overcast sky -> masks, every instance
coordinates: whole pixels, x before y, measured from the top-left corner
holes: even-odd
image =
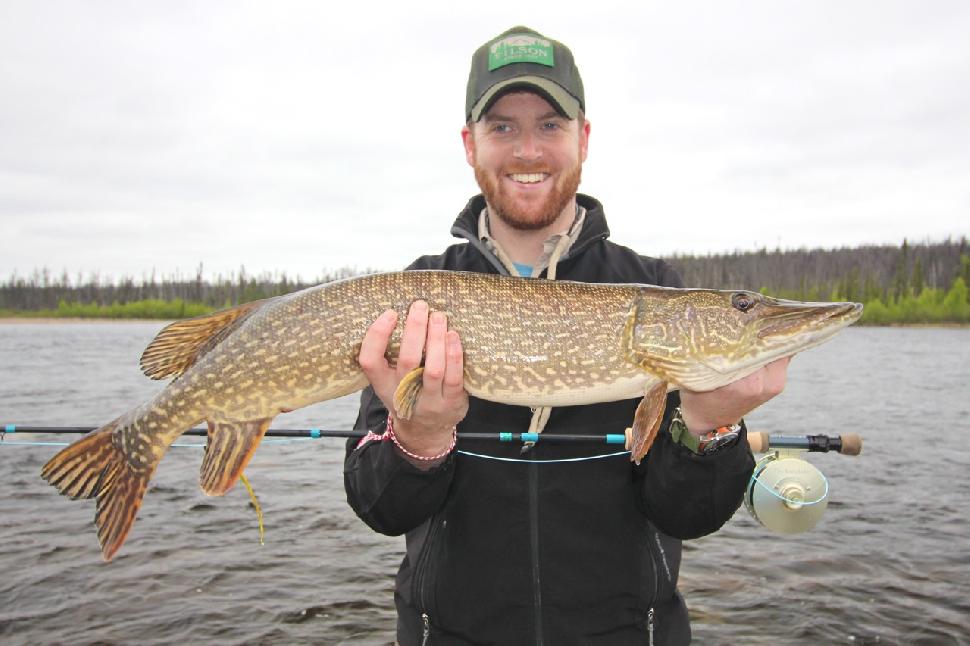
[[[830,247],[970,236],[970,1],[943,1],[581,2],[483,4],[451,2],[173,2],[2,0],[0,9],[0,279],[42,268],[103,277],[192,274],[201,261],[209,277],[234,271],[287,273],[309,279],[335,267],[395,269],[451,243],[450,224],[477,187],[459,141],[468,66],[474,48],[510,26],[523,23],[571,46],[584,79],[592,137],[581,190],[603,201],[614,240],[650,256],[768,248]]]

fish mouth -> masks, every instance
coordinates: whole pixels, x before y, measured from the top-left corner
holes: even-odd
[[[768,305],[779,310],[765,317],[756,336],[762,343],[765,350],[757,364],[764,365],[776,359],[792,355],[816,347],[859,319],[862,315],[863,305],[851,302],[823,303],[788,301],[773,299]]]
[[[769,309],[757,324],[757,331],[753,331],[751,342],[757,349],[746,358],[736,362],[720,363],[716,361],[702,361],[704,365],[721,376],[724,383],[747,376],[771,362],[818,346],[855,321],[861,316],[863,308],[862,304],[847,302],[841,303],[788,301],[766,297],[762,305]]]
[[[845,327],[853,323],[860,318],[863,310],[863,304],[850,302],[830,303],[820,303],[789,301],[773,299],[764,304],[772,310],[765,317],[757,334],[758,338],[768,340],[776,339],[794,341],[806,336],[810,341],[827,339]],[[801,349],[801,343],[793,343],[797,346]]]

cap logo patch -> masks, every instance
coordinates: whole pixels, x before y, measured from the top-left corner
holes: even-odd
[[[489,49],[488,69],[491,71],[512,63],[534,63],[554,67],[552,46],[551,41],[527,34],[514,34],[492,44]]]

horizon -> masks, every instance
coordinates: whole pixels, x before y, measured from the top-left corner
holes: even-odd
[[[94,270],[90,272],[61,270],[55,271],[46,267],[35,268],[28,274],[13,272],[5,276],[0,276],[0,286],[10,286],[17,280],[42,281],[45,271],[53,286],[77,287],[93,285],[116,286],[127,281],[140,286],[149,284],[194,282],[200,279],[205,283],[216,284],[228,281],[235,282],[240,280],[240,274],[244,273],[246,280],[254,279],[259,282],[280,282],[308,284],[317,284],[341,278],[366,274],[399,271],[404,268],[353,267],[349,266],[324,268],[317,274],[310,278],[279,269],[252,272],[243,265],[237,269],[214,273],[205,271],[204,263],[199,262],[192,271],[180,271],[178,267],[170,274],[162,274],[156,270],[144,270],[138,275],[110,275]],[[906,238],[897,243],[865,243],[853,246],[827,247],[769,248],[765,247],[742,250],[733,250],[699,254],[695,253],[674,253],[657,257],[664,260],[704,259],[762,254],[815,253],[831,253],[878,248],[901,249],[904,242],[911,248],[925,248],[948,245],[970,247],[970,239],[966,235],[946,237],[940,240],[928,240],[916,241]],[[53,282],[67,277],[67,282]]]

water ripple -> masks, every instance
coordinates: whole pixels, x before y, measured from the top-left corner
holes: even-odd
[[[862,433],[866,445],[858,459],[826,454],[810,458],[829,478],[832,495],[824,518],[811,533],[793,536],[772,535],[741,510],[718,534],[685,543],[681,586],[690,610],[697,644],[970,644],[970,504],[970,447],[950,439],[968,427],[967,386],[970,381],[970,330],[851,329],[827,345],[795,359],[787,392],[748,418],[751,428],[787,433]],[[393,580],[404,542],[370,532],[347,507],[342,486],[342,441],[321,440],[309,445],[268,444],[258,451],[247,471],[265,515],[266,545],[259,545],[255,514],[244,488],[238,487],[222,498],[206,498],[197,487],[201,453],[195,449],[172,449],[159,468],[130,540],[112,564],[101,563],[93,524],[94,502],[62,499],[38,477],[40,468],[58,447],[0,446],[0,481],[7,486],[0,507],[0,639],[3,643],[156,644],[215,642],[222,644],[328,643],[387,644],[394,638]],[[0,325],[0,358],[17,369],[18,379],[0,381],[2,416],[17,423],[98,425],[158,391],[161,385],[142,378],[136,359],[161,324]],[[278,418],[279,427],[349,426],[356,414],[356,402],[349,398]]]

